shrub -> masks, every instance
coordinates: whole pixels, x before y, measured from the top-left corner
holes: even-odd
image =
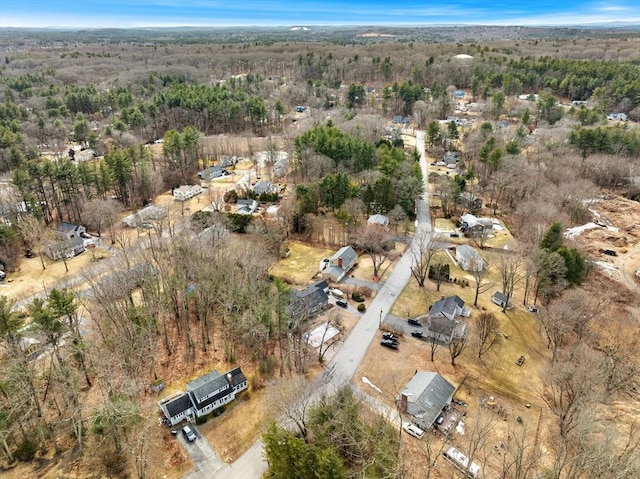
[[[37,447],[35,443],[28,440],[26,440],[19,444],[18,448],[14,451],[14,457],[19,460],[25,462],[33,460],[36,452]]]
[[[201,416],[196,418],[195,423],[198,425],[204,424],[207,420],[207,416]]]
[[[364,302],[365,298],[358,292],[356,291],[351,296],[353,300],[359,303],[360,303]]]
[[[107,449],[102,454],[101,460],[103,465],[108,472],[110,477],[118,477],[127,469],[128,465],[126,456],[122,453]]]
[[[359,303],[361,304],[358,304],[357,310],[362,313],[365,312],[366,308],[364,304],[363,303]]]

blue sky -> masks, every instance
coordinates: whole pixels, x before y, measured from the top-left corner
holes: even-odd
[[[598,1],[576,0],[474,0],[441,0],[437,3],[432,0],[359,0],[343,1],[321,0],[289,0],[285,1],[265,0],[238,0],[234,1],[202,0],[0,0],[0,27],[118,27],[122,28],[168,26],[304,25],[461,24],[524,25],[574,25],[624,21],[640,24],[640,0],[602,0]]]

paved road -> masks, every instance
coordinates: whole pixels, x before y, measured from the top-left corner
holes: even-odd
[[[356,324],[340,349],[330,361],[325,371],[316,381],[316,387],[310,388],[317,392],[321,391],[329,393],[344,384],[352,381],[356,371],[364,358],[370,344],[377,335],[382,319],[386,317],[397,299],[411,278],[412,256],[408,250],[400,259],[361,318]],[[222,479],[240,477],[244,479],[259,479],[268,467],[263,456],[262,442],[258,441],[234,463],[217,470],[214,475],[204,475],[194,470],[184,477],[191,479],[209,479],[214,477]],[[421,156],[420,162],[425,184],[425,193],[417,203],[416,234],[424,231],[432,233],[428,199],[427,180],[428,176],[424,145],[425,131],[416,131],[417,148]],[[393,411],[381,404],[377,404],[377,409],[386,411],[389,416],[393,416]]]

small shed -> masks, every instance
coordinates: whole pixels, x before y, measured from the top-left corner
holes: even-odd
[[[508,306],[508,300],[509,300],[508,296],[504,294],[501,292],[496,291],[493,295],[492,298],[492,302],[497,305],[503,308],[507,306]]]

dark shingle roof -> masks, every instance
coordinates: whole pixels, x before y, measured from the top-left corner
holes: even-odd
[[[190,399],[188,393],[183,393],[183,394],[172,400],[164,404],[165,408],[171,418],[185,412],[193,406]]]
[[[241,370],[240,367],[237,367],[226,373],[231,375],[231,381],[233,386],[235,387],[247,381],[247,379]]]
[[[457,296],[451,296],[440,300],[433,304],[429,312],[429,317],[435,317],[441,315],[445,313],[450,316],[452,316],[455,314],[456,308],[463,308],[465,303],[460,297],[456,295]]]

